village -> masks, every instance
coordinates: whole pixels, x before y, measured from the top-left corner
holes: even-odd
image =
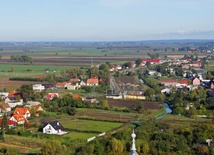
[[[7,114],[9,125],[13,126],[16,124],[23,124],[29,120],[27,119],[31,116],[30,109],[34,109],[35,116],[39,116],[39,112],[43,112],[47,111],[42,103],[45,100],[52,100],[55,98],[62,98],[63,90],[78,90],[90,87],[94,88],[105,83],[105,79],[110,80],[106,83],[110,84],[110,89],[101,91],[105,98],[121,99],[132,99],[152,101],[160,101],[158,98],[157,92],[149,93],[148,95],[149,86],[151,90],[152,83],[149,83],[146,79],[152,78],[157,79],[160,91],[160,93],[166,95],[177,91],[186,89],[190,91],[197,90],[202,87],[206,91],[210,97],[214,98],[214,84],[213,75],[203,69],[201,59],[197,59],[197,61],[191,60],[191,57],[180,59],[146,59],[137,64],[138,60],[135,62],[128,62],[130,66],[126,66],[127,63],[120,65],[111,65],[101,64],[107,68],[110,79],[99,77],[99,73],[93,77],[91,72],[91,77],[85,80],[77,77],[70,78],[69,81],[57,82],[54,84],[34,84],[31,89],[37,93],[47,90],[52,90],[51,92],[44,94],[44,96],[36,101],[30,100],[24,102],[21,91],[3,92],[0,93],[2,100],[0,107],[1,115]],[[74,100],[80,98],[85,102],[98,103],[99,99],[95,96],[98,94],[84,97],[79,94],[72,94]],[[186,109],[194,106],[193,103],[188,103],[185,108]],[[99,65],[90,67],[95,70],[99,69]],[[162,77],[167,77],[166,80],[158,80]],[[207,63],[209,58],[203,58]],[[137,75],[140,78],[136,78]],[[55,93],[54,90],[58,90]],[[61,93],[58,93],[59,89]]]

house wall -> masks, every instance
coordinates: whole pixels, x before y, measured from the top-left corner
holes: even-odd
[[[196,77],[193,81],[193,85],[200,85],[200,80],[197,78]]]
[[[9,119],[15,122],[17,122],[17,124],[24,124],[25,120],[21,121],[18,122],[13,116]]]
[[[29,111],[27,110],[25,114],[26,115],[22,115],[26,118],[29,118],[31,115]]]
[[[124,95],[124,98],[129,99],[134,99],[145,100],[147,98],[144,96],[136,96],[128,95]]]
[[[12,108],[13,108],[18,105],[23,105],[23,101],[19,101],[21,102],[8,102],[8,105]]]
[[[211,83],[210,89],[214,89],[214,83]]]
[[[47,124],[43,129],[43,133],[50,134],[56,134],[57,133],[57,129],[56,131],[50,124]]]

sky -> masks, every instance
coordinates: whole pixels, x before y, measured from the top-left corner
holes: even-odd
[[[0,41],[132,41],[155,40],[184,39],[214,39],[214,22],[213,18],[214,12],[214,0],[0,0],[1,5],[0,18]]]

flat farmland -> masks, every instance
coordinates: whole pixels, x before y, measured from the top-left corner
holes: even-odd
[[[67,128],[72,129],[70,130],[75,130],[87,132],[93,131],[103,133],[101,132],[106,132],[118,127],[122,125],[123,123],[108,122],[104,121],[100,121],[86,120],[82,120],[76,119],[78,120],[72,120],[70,123],[66,124],[64,122],[64,127]]]
[[[1,76],[0,88],[5,88],[10,91],[13,90],[15,90],[24,84],[32,84],[43,83],[41,82],[23,81],[13,81],[9,80],[9,78],[24,77],[30,77],[34,78],[45,77],[49,74],[52,73],[60,74],[61,70],[64,69],[68,69],[72,67],[70,66],[58,66],[52,65],[54,66],[42,65],[28,65],[10,64],[0,64],[0,78]],[[44,70],[49,68],[49,72],[48,73]],[[29,70],[31,71],[28,71]]]
[[[141,104],[145,107],[143,108],[149,108],[147,109],[155,110],[159,109],[159,105],[158,102],[147,102],[139,100],[122,100],[106,99],[108,100],[108,104],[111,106],[122,107],[130,108],[137,107]]]
[[[78,109],[78,114],[77,112],[76,117],[84,119],[88,119],[103,120],[109,121],[122,122],[128,122],[130,121],[135,117],[136,113],[119,112],[114,111],[110,111],[95,109]]]

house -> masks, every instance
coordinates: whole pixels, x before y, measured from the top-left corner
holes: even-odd
[[[210,89],[214,89],[214,80],[210,80]]]
[[[18,97],[18,95],[21,99],[22,97],[21,98],[22,94],[23,93],[15,91],[11,91],[8,95],[8,97]]]
[[[0,112],[5,113],[6,112],[10,112],[11,110],[11,108],[8,103],[0,103]]]
[[[9,119],[17,123],[18,124],[25,124],[23,123],[27,120],[26,119],[22,114],[18,114],[14,115]]]
[[[123,98],[128,99],[132,99],[145,100],[146,98],[146,97],[140,94],[127,94],[123,96],[125,97]]]
[[[87,82],[87,86],[97,86],[99,82],[98,78],[96,77],[92,77],[88,79]]]
[[[39,130],[42,130],[43,133],[48,134],[52,134],[63,135],[67,133],[68,132],[63,131],[64,129],[64,128],[58,121],[54,121],[52,122],[44,123],[43,127]]]
[[[192,84],[195,86],[199,86],[200,84],[200,80],[196,77],[192,80]]]
[[[16,108],[13,113],[13,115],[20,115],[20,114],[25,118],[27,118],[31,116],[29,109],[30,108]]]
[[[109,70],[111,71],[115,71],[122,70],[122,67],[118,65],[115,65],[111,66]]]
[[[0,92],[0,96],[3,100],[8,97],[8,94],[10,93],[6,92]]]
[[[50,93],[46,94],[43,98],[44,99],[45,98],[49,100],[52,100],[54,98],[59,98],[59,94],[57,93]]]
[[[7,119],[7,121],[9,128],[12,128],[16,126],[17,122],[13,121],[9,119]],[[0,119],[0,128],[2,125],[2,119]]]
[[[168,94],[172,91],[170,89],[166,88],[164,89],[162,89],[161,92],[163,94]]]
[[[70,83],[72,84],[68,84],[67,87],[68,90],[76,90],[80,88],[81,86],[77,83]]]
[[[83,98],[79,95],[77,94],[73,94],[75,95],[72,95],[73,99],[80,99],[78,98],[82,99]]]
[[[81,99],[86,102],[94,103],[98,103],[99,101],[94,97],[89,97]]]
[[[55,85],[51,84],[42,84],[42,87],[43,85],[45,89],[52,89],[56,86]]]
[[[35,105],[37,106],[31,106],[31,109],[35,109],[35,116],[39,116],[39,112],[45,111],[44,110],[40,105]]]
[[[81,81],[80,84],[80,86],[85,86],[87,84],[83,81]]]
[[[185,87],[189,85],[189,83],[187,79],[182,79],[184,80],[180,80],[180,82],[179,82],[181,86],[184,86]]]
[[[145,66],[148,61],[150,64],[161,64],[161,60],[159,59],[146,59],[148,60],[143,60],[140,65],[141,66]]]
[[[178,80],[163,80],[165,81],[161,81],[161,85],[162,83],[165,87],[169,87],[176,86],[178,84]]]
[[[39,105],[35,105],[35,106],[30,107],[33,108],[36,110],[36,112],[43,111],[45,110]]]
[[[7,104],[12,108],[16,107],[17,106],[23,105],[23,99],[20,99],[20,101],[12,100],[11,100],[8,98],[6,98],[5,101],[5,103],[9,103]]]
[[[76,78],[72,78],[67,82],[70,83],[76,83],[80,82],[80,79]]]
[[[27,101],[27,105],[33,106],[40,105],[42,103],[35,101]]]
[[[63,89],[67,88],[68,83],[66,82],[57,82],[56,84],[56,88],[63,88]]]
[[[154,70],[150,70],[149,69],[148,74],[153,76],[154,74],[155,76],[156,71]]]
[[[41,84],[34,84],[33,86],[33,90],[37,92],[41,92],[41,91],[45,90],[45,87]]]

